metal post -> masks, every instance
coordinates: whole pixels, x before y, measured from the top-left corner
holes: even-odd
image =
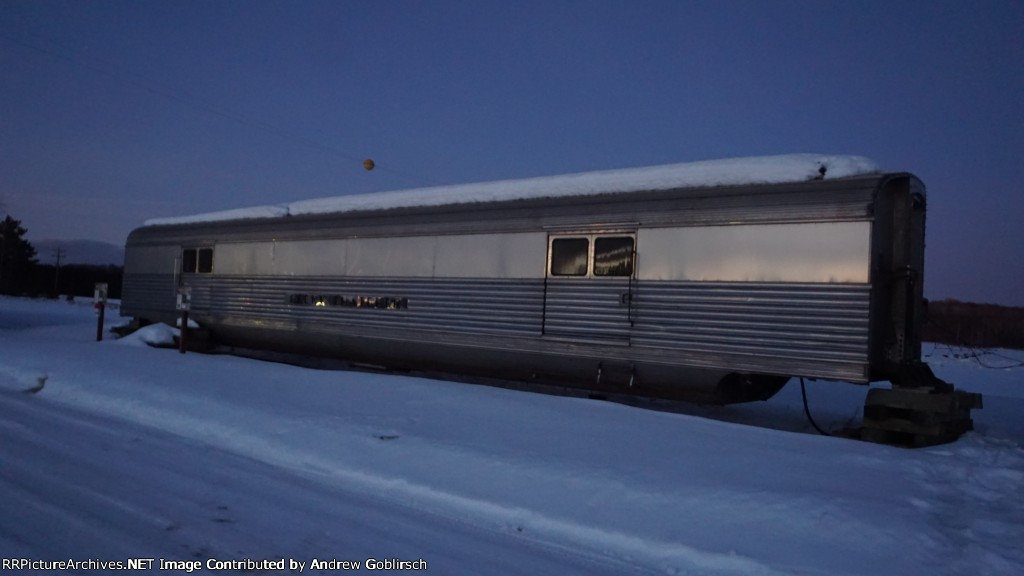
[[[189,286],[180,286],[177,290],[177,299],[176,308],[181,311],[179,345],[179,352],[185,355],[187,348],[187,340],[189,313],[191,300],[191,290]]]

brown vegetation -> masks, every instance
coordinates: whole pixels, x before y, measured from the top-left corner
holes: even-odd
[[[1024,349],[1024,308],[962,302],[955,300],[940,300],[929,303],[927,320],[923,338],[928,341],[968,347],[994,347]]]

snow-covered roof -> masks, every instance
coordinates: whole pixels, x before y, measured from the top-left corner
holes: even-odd
[[[735,185],[799,182],[822,177],[821,168],[825,168],[824,179],[832,179],[881,172],[875,161],[859,156],[804,154],[737,158],[509,180],[340,196],[229,210],[186,216],[149,219],[144,225],[165,225],[248,219],[272,218],[294,215],[337,213],[384,209],[489,202],[493,201],[589,195],[617,192],[651,191],[690,187],[709,187]]]

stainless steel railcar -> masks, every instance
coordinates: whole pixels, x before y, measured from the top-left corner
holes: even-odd
[[[150,321],[174,322],[176,290],[185,284],[192,289],[191,315],[223,344],[332,356],[402,369],[422,368],[720,404],[769,398],[792,376],[862,383],[893,379],[920,360],[926,188],[909,173],[876,174],[775,184],[674,188],[569,196],[349,210],[345,212],[143,226],[129,234],[126,251],[122,314]]]

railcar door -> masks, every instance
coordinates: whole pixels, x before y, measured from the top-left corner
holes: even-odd
[[[545,285],[543,332],[545,336],[605,343],[628,344],[632,325],[635,282],[636,231],[598,233],[566,233],[550,234],[548,241],[548,258]]]

